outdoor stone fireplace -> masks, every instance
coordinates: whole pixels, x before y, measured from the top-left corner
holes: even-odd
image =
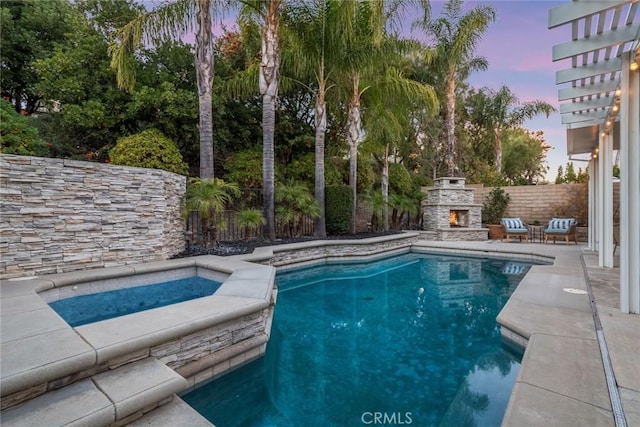
[[[436,179],[433,187],[426,190],[427,196],[422,205],[423,217],[423,228],[428,231],[435,231],[437,240],[486,240],[488,230],[481,227],[481,213],[482,205],[474,203],[473,190],[465,188],[465,178],[457,177],[445,177]]]

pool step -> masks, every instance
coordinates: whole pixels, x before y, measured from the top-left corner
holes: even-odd
[[[183,390],[188,384],[186,380],[155,358],[146,359],[125,365],[114,370],[108,371],[57,390],[49,392],[25,403],[2,411],[2,426],[74,426],[78,425],[107,426],[115,422],[121,425],[125,423],[128,416],[133,420],[150,410],[160,402],[167,401],[176,393]]]
[[[173,401],[158,408],[146,414],[141,418],[127,425],[127,427],[174,427],[178,426],[199,427],[215,427],[212,423],[207,420],[194,409],[177,396],[174,396]]]

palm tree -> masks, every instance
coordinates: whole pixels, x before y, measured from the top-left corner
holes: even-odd
[[[195,60],[199,105],[200,161],[200,178],[205,179],[214,178],[213,146],[212,96],[214,65],[212,26],[212,18],[217,11],[213,5],[222,5],[216,0],[179,0],[173,3],[167,3],[156,9],[139,15],[117,31],[114,43],[110,46],[111,66],[116,70],[118,86],[132,91],[135,84],[134,62],[132,56],[137,48],[143,45],[155,44],[180,37],[186,33],[195,30],[196,39],[195,48]]]
[[[287,25],[292,37],[291,56],[290,62],[296,65],[296,76],[300,76],[313,83],[307,84],[300,81],[315,97],[314,119],[315,129],[315,163],[314,172],[315,178],[314,193],[320,212],[314,226],[314,236],[318,238],[326,238],[325,191],[325,167],[324,163],[325,149],[325,139],[327,127],[327,98],[328,92],[331,87],[330,78],[338,63],[342,61],[343,53],[340,49],[340,38],[343,33],[339,27],[338,19],[345,4],[342,0],[318,0],[314,2],[304,1],[290,8],[290,12],[287,17]]]
[[[266,220],[266,225],[264,231],[265,237],[271,241],[275,240],[275,187],[274,144],[276,104],[280,80],[280,65],[281,55],[280,36],[279,32],[283,0],[241,0],[244,6],[242,14],[249,17],[257,17],[262,21],[261,44],[261,59],[258,74],[259,90],[262,97],[263,106],[262,115],[263,141],[263,213]]]
[[[467,78],[472,71],[486,69],[488,65],[486,59],[472,56],[476,47],[489,24],[495,20],[495,10],[489,6],[478,6],[462,15],[462,0],[449,0],[445,6],[443,16],[427,24],[417,22],[417,26],[432,34],[436,40],[436,59],[440,74],[442,74],[446,100],[445,107],[445,122],[447,146],[447,167],[449,176],[455,176],[455,149],[456,145],[455,124],[456,83]]]
[[[393,26],[395,18],[399,17],[402,6],[409,3],[417,3],[424,12],[422,24],[425,25],[429,14],[429,2],[425,0],[418,0],[410,2],[375,0],[344,0],[343,19],[341,25],[344,57],[342,63],[341,74],[346,91],[347,117],[346,133],[349,150],[349,181],[353,194],[353,200],[351,232],[355,234],[356,228],[357,196],[357,164],[358,148],[362,140],[362,133],[363,127],[361,109],[361,101],[364,93],[374,84],[373,80],[380,78],[389,78],[388,74],[380,73],[381,65],[385,63],[389,51],[382,49],[386,34],[384,29],[388,26]],[[398,87],[402,87],[407,80],[399,82]],[[430,89],[426,97],[431,98],[432,93]]]
[[[204,240],[207,247],[212,243],[217,244],[219,224],[217,220],[217,214],[225,209],[225,206],[235,198],[240,195],[240,191],[235,183],[226,183],[220,179],[206,179],[196,178],[191,180],[189,185],[185,193],[183,206],[185,215],[192,211],[197,211],[203,223]]]
[[[255,230],[258,226],[263,225],[267,222],[266,221],[261,211],[257,209],[245,209],[238,212],[237,217],[237,221],[239,225],[243,227],[244,231],[244,240],[248,240],[252,229]]]
[[[521,104],[516,96],[512,93],[508,87],[503,86],[497,91],[486,90],[489,95],[487,109],[484,115],[486,122],[486,126],[494,132],[495,140],[495,165],[496,171],[500,176],[502,169],[502,138],[505,130],[515,128],[521,126],[526,120],[543,113],[548,117],[552,112],[556,111],[552,105],[540,100],[529,101]]]
[[[301,230],[305,217],[317,218],[320,213],[319,207],[306,186],[302,183],[290,179],[283,183],[279,183],[276,189],[276,199],[278,203],[276,211],[277,215],[280,219],[287,227],[287,231],[288,237],[298,237]]]

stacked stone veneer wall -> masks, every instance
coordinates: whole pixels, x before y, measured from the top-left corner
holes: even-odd
[[[408,233],[405,235],[400,235],[391,240],[383,241],[377,241],[373,243],[358,242],[357,244],[336,244],[316,245],[306,248],[296,248],[289,250],[280,250],[274,251],[273,256],[262,262],[276,267],[294,264],[299,264],[321,260],[328,258],[344,258],[356,256],[361,257],[373,256],[395,250],[411,248],[411,244],[419,240],[419,235],[416,233]]]
[[[185,246],[184,225],[180,210],[181,199],[186,187],[186,177],[159,170],[126,167],[79,161],[9,155],[0,155],[0,275],[5,278],[56,273],[155,260],[167,259],[183,250]]]

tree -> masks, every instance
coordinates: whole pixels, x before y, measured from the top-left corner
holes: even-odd
[[[456,83],[467,78],[472,71],[486,69],[488,65],[485,59],[473,56],[476,46],[489,24],[495,20],[495,10],[489,6],[478,6],[462,15],[462,0],[449,0],[445,6],[442,17],[425,25],[418,25],[434,36],[436,41],[436,62],[439,72],[443,76],[446,100],[445,107],[445,124],[447,144],[447,167],[449,176],[455,176],[455,160],[456,138],[455,131]]]
[[[47,144],[40,137],[36,128],[32,126],[27,117],[18,114],[10,104],[4,100],[0,100],[0,153],[34,156],[44,156],[48,153]]]
[[[489,95],[489,101],[486,106],[487,110],[485,115],[487,127],[493,130],[495,137],[495,161],[494,165],[497,173],[501,175],[502,169],[502,141],[505,130],[521,126],[525,120],[530,119],[539,114],[544,113],[547,117],[556,110],[552,105],[540,100],[536,100],[523,103],[520,103],[517,97],[512,93],[508,87],[503,86],[497,91],[485,89]]]
[[[385,28],[392,25],[402,2],[366,1],[343,1],[344,7],[342,26],[343,40],[340,48],[344,56],[341,69],[339,70],[347,111],[346,137],[349,148],[349,181],[354,197],[351,232],[356,233],[358,148],[363,138],[362,134],[363,126],[361,103],[364,93],[376,85],[381,92],[407,95],[409,93],[418,94],[428,110],[437,103],[432,87],[405,78],[402,72],[391,65],[389,46],[400,47],[399,43],[385,43]],[[427,2],[417,1],[424,12],[425,20],[429,10]]]
[[[340,0],[321,0],[313,2],[301,2],[291,8],[287,18],[287,22],[293,41],[289,54],[291,54],[291,61],[296,67],[295,73],[304,80],[300,81],[313,95],[315,99],[314,114],[315,138],[314,187],[314,195],[320,209],[320,213],[314,225],[314,235],[319,238],[326,238],[325,191],[325,140],[327,128],[327,94],[332,85],[330,81],[331,76],[344,57],[339,49],[343,46],[341,38],[343,34],[340,20],[345,3]],[[309,81],[310,85],[303,83]]]
[[[219,4],[211,0],[184,0],[173,3],[167,3],[156,9],[139,15],[116,32],[116,40],[110,48],[112,60],[111,65],[117,72],[117,83],[121,87],[133,90],[135,83],[135,73],[132,56],[140,45],[153,45],[177,38],[193,29],[195,20],[195,62],[198,97],[200,148],[200,177],[204,179],[214,178],[213,145],[212,97],[214,63],[212,25],[212,17],[217,11],[213,4]]]
[[[247,18],[258,17],[262,22],[260,64],[258,70],[258,76],[259,90],[262,97],[263,157],[263,208],[266,224],[264,231],[266,237],[270,240],[275,240],[275,160],[274,145],[276,105],[280,80],[280,59],[281,53],[279,27],[280,27],[282,0],[241,0],[244,5],[242,13]]]
[[[565,183],[564,176],[563,168],[562,165],[559,165],[557,171],[555,182],[556,184],[560,184]]]
[[[568,162],[566,166],[565,175],[565,182],[569,183],[573,183],[577,182],[577,176],[575,172],[573,162]]]
[[[25,0],[21,1],[2,1],[0,9],[0,14],[2,33],[0,40],[0,78],[1,96],[12,103],[17,112],[24,110],[29,114],[33,113],[40,107],[41,95],[36,88],[39,77],[37,72],[33,65],[35,61],[49,57],[57,45],[66,44],[76,28],[80,25],[82,17],[68,1],[59,1],[53,2],[34,0]]]
[[[505,136],[503,165],[503,177],[512,185],[529,185],[538,183],[540,179],[544,179],[547,169],[545,165],[546,153],[551,147],[545,142],[542,132],[531,132],[521,128],[516,128],[506,131]]]

